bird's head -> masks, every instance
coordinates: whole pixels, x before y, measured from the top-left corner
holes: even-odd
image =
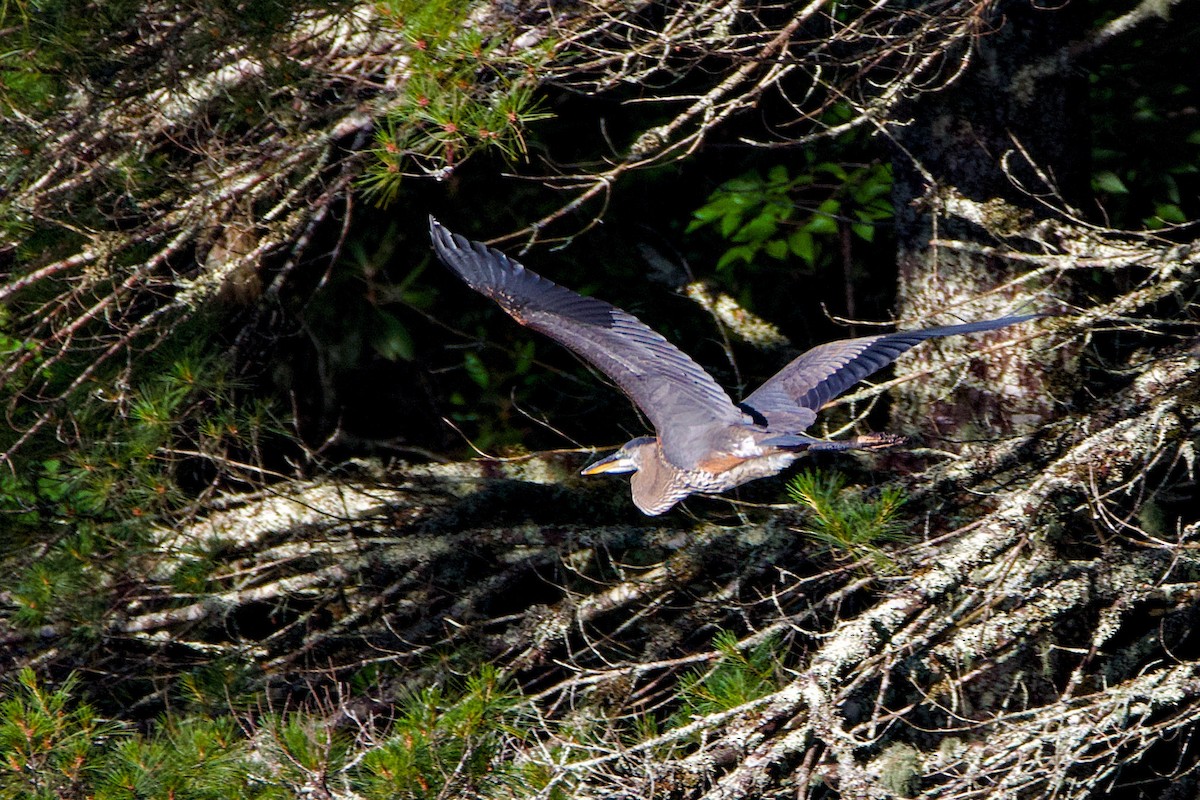
[[[644,513],[652,516],[664,513],[675,505],[678,501],[691,493],[682,471],[668,464],[660,453],[658,440],[653,437],[639,437],[628,442],[612,454],[590,465],[582,470],[583,475],[632,473],[631,478],[632,497],[635,505]]]
[[[639,437],[629,441],[612,454],[589,465],[581,471],[581,475],[618,474],[636,472],[648,463],[653,456],[653,448],[656,444],[656,439],[652,437]]]

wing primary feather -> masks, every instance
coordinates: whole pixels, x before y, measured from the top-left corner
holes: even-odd
[[[698,428],[721,428],[744,418],[727,394],[703,368],[668,341],[633,316],[601,300],[582,296],[534,273],[501,252],[452,233],[431,217],[430,232],[437,256],[473,289],[491,298],[520,323],[545,334],[564,345],[612,379],[646,415],[656,429],[667,457],[679,466],[692,469],[704,450],[705,443],[692,434]]]
[[[815,411],[865,378],[890,364],[902,354],[921,342],[933,338],[994,330],[1047,315],[1029,314],[955,325],[830,342],[813,348],[795,359],[742,401],[770,421],[773,411],[778,415],[796,411],[797,407]]]

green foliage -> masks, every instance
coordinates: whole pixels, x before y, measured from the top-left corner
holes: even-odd
[[[294,796],[308,787],[321,784],[329,777],[341,775],[346,769],[353,755],[353,741],[346,731],[333,730],[325,720],[309,714],[290,713],[285,715],[270,715],[258,720],[261,754],[272,767],[272,777],[278,783],[293,790],[288,796]]]
[[[686,724],[694,718],[728,710],[752,701],[777,690],[782,684],[780,641],[776,636],[768,637],[748,650],[739,649],[737,636],[728,631],[722,631],[714,637],[713,645],[721,654],[720,660],[709,669],[691,671],[680,680],[678,694],[681,706],[672,719],[672,727]]]
[[[85,531],[67,537],[51,549],[47,555],[18,574],[11,595],[11,601],[16,607],[11,620],[17,627],[34,628],[43,624],[66,623],[64,629],[70,639],[77,642],[95,639],[99,633],[97,628],[107,605],[95,585],[96,576],[88,567],[96,553],[95,536]]]
[[[19,351],[28,351],[34,354],[36,363],[36,357],[39,352],[39,347],[38,343],[32,341],[13,338],[3,332],[4,324],[7,311],[0,305],[0,356],[5,356],[16,353]]]
[[[873,242],[876,221],[890,218],[894,214],[889,199],[892,183],[890,166],[882,164],[867,164],[848,169],[837,163],[826,161],[810,165],[794,176],[782,164],[772,167],[765,177],[756,169],[723,183],[693,215],[688,232],[713,225],[721,237],[732,244],[717,261],[718,270],[729,270],[735,263],[752,264],[761,252],[778,261],[796,259],[809,271],[819,266],[832,238],[838,236],[842,226],[846,224],[857,238]],[[811,208],[808,214],[797,214],[797,208]]]
[[[73,797],[84,797],[83,788],[90,775],[91,762],[104,740],[120,732],[119,726],[103,722],[87,704],[71,704],[71,694],[76,685],[75,680],[70,680],[57,690],[48,690],[40,685],[32,671],[25,668],[6,686],[0,708],[0,800]]]
[[[411,361],[418,357],[416,342],[408,324],[387,308],[395,303],[424,313],[432,301],[432,292],[419,281],[429,262],[417,262],[398,283],[381,280],[389,262],[395,261],[397,242],[403,241],[393,223],[349,242],[343,259],[331,272],[328,280],[305,307],[305,325],[323,349],[324,368],[332,381],[341,373],[358,368],[371,351],[390,361]]]
[[[451,393],[449,400],[452,408],[449,416],[457,423],[468,425],[473,432],[471,439],[475,446],[485,450],[514,445],[520,438],[510,425],[513,412],[512,387],[515,382],[530,386],[543,379],[546,373],[533,369],[537,340],[525,339],[513,343],[511,348],[489,347],[485,353],[472,350],[463,350],[461,368],[470,383],[477,391],[469,394],[461,390]],[[481,330],[479,339],[486,340],[486,334]]]
[[[177,800],[237,800],[276,796],[271,785],[257,777],[262,765],[251,761],[248,743],[235,719],[194,716],[181,720],[168,718],[155,725],[148,735],[135,734],[129,727],[101,720],[89,705],[73,699],[79,683],[74,677],[53,691],[42,686],[31,670],[25,669],[5,688],[0,707],[0,800],[43,799],[148,800],[167,797]]]
[[[412,361],[415,356],[415,345],[407,328],[399,318],[380,308],[375,308],[370,327],[370,337],[372,348],[381,356],[390,361]]]
[[[536,798],[536,800],[569,800],[574,796],[561,780],[550,786],[555,776],[553,767],[547,763],[531,761],[520,766],[515,779],[515,790],[511,796],[521,798]],[[557,754],[557,748],[549,748],[553,759]]]
[[[495,796],[514,782],[518,773],[497,761],[501,750],[502,736],[512,721],[518,697],[501,679],[492,667],[484,667],[480,672],[468,678],[462,690],[452,696],[438,687],[430,687],[414,693],[402,702],[389,738],[363,757],[357,781],[365,797],[392,800],[466,796],[481,797]]]
[[[1123,50],[1095,67],[1090,77],[1092,163],[1091,188],[1098,198],[1109,223],[1118,227],[1161,229],[1200,218],[1200,121],[1194,113],[1183,112],[1200,104],[1200,87],[1177,68],[1180,63],[1193,63],[1199,55],[1196,24],[1180,21],[1171,38],[1172,58],[1163,58],[1163,42],[1156,35],[1131,37],[1122,43]]]
[[[530,48],[509,48],[504,36],[487,36],[474,25],[464,24],[470,5],[450,0],[386,0],[380,8],[407,40],[410,74],[401,101],[386,112],[376,134],[375,161],[368,166],[360,186],[377,204],[386,205],[396,198],[405,172],[415,167],[428,174],[450,169],[479,151],[492,149],[512,161],[527,155],[526,128],[531,122],[551,116],[539,109],[535,92],[537,68],[551,56],[549,41]]]
[[[552,772],[543,766],[502,763],[502,743],[515,737],[519,696],[488,666],[471,673],[455,691],[426,688],[400,701],[386,738],[377,741],[372,731],[331,726],[327,713],[290,712],[238,719],[226,713],[212,714],[195,704],[150,724],[145,732],[100,719],[91,706],[75,699],[79,682],[73,677],[56,690],[46,689],[28,668],[0,688],[0,800],[158,800],[243,800],[293,797],[329,786],[362,798],[511,797],[538,791],[549,784]],[[552,791],[549,797],[565,797],[562,791]],[[249,708],[261,707],[262,698]]]
[[[110,69],[114,57],[97,49],[100,40],[125,27],[137,4],[129,0],[98,4],[83,3],[76,0],[40,0],[34,3],[23,0],[1,0],[0,8],[0,107],[13,106],[29,111],[37,111],[65,101],[69,93],[66,89],[71,82],[99,76]]]
[[[20,470],[0,472],[0,532],[18,551],[36,548],[37,557],[12,575],[8,600],[14,607],[12,621],[25,628],[59,624],[76,641],[95,640],[113,577],[129,566],[147,546],[148,522],[178,508],[185,494],[178,484],[176,470],[200,453],[221,456],[252,449],[259,436],[275,424],[265,403],[239,404],[234,383],[222,359],[205,354],[191,341],[180,351],[164,345],[132,378],[132,385],[106,403],[77,409],[71,431],[78,438],[67,451],[34,461],[19,459]],[[196,568],[179,580],[201,581]]]
[[[135,0],[107,0],[101,4],[76,0],[0,0],[0,115],[6,113],[6,105],[34,112],[69,101],[72,87],[87,86],[92,91],[110,91],[108,87],[125,83],[116,77],[126,68],[152,74],[154,70],[129,46],[129,32],[136,29],[138,16],[145,14],[144,4]],[[303,7],[342,7],[348,3],[335,1],[296,3],[285,0],[257,0],[251,4],[234,0],[217,0],[201,5],[204,15],[186,36],[172,40],[175,51],[171,62],[152,66],[169,70],[181,63],[194,63],[228,47],[231,39],[243,46],[269,41],[299,16]]]
[[[36,547],[37,558],[10,576],[12,590],[7,600],[14,608],[11,619],[18,627],[31,628],[46,624],[61,624],[69,642],[92,642],[99,634],[98,626],[107,606],[103,574],[118,570],[142,539],[143,526],[118,518],[115,509],[106,508],[91,482],[95,475],[51,458],[36,464],[23,475],[7,474],[0,478],[0,508],[6,512],[0,521],[9,544],[19,547]]]
[[[261,672],[251,662],[230,657],[223,657],[203,664],[179,676],[175,685],[174,694],[178,701],[173,704],[190,714],[213,716],[252,708],[259,699],[254,692],[261,681]]]
[[[896,487],[884,487],[875,499],[867,499],[859,492],[847,488],[844,476],[839,473],[824,474],[815,470],[805,470],[795,477],[787,486],[791,499],[810,508],[810,528],[804,529],[808,535],[853,559],[871,558],[878,569],[888,571],[893,565],[879,544],[904,540],[905,523],[898,514],[904,500],[903,491]]]
[[[0,506],[22,512],[8,517],[6,522],[39,526],[84,518],[104,520],[144,516],[161,510],[180,499],[172,481],[173,446],[182,434],[195,436],[190,446],[211,454],[242,445],[245,436],[257,434],[273,422],[266,407],[259,405],[241,409],[235,398],[236,387],[222,358],[206,354],[190,339],[173,352],[169,344],[149,358],[131,385],[118,395],[104,397],[109,402],[76,410],[71,431],[79,438],[67,453],[40,461],[25,478],[0,484]],[[180,431],[181,419],[201,419],[195,431]]]
[[[236,800],[266,796],[266,787],[257,783],[247,744],[234,720],[227,718],[213,719],[195,717],[179,722],[169,720],[160,725],[152,737],[127,736],[108,749],[102,762],[96,767],[95,792],[96,800],[138,800],[154,798],[176,798],[180,800]]]
[[[368,286],[368,298],[372,303],[367,325],[367,334],[371,347],[381,356],[391,361],[401,360],[410,361],[416,357],[415,345],[411,332],[399,318],[385,310],[385,306],[394,303],[422,311],[428,308],[432,300],[432,293],[419,280],[428,265],[428,260],[420,262],[406,273],[400,281],[391,284],[377,281],[376,276],[383,271],[387,262],[393,258],[398,237],[395,224],[389,224],[385,233],[370,251],[362,241],[353,241],[349,247],[352,275],[362,278]],[[344,304],[362,296],[362,284],[355,279],[350,286],[352,298],[341,297],[328,307],[334,317],[330,321],[328,333],[340,332],[344,335],[347,328],[342,310]]]

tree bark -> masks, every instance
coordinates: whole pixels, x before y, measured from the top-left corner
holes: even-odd
[[[894,199],[898,246],[898,316],[910,324],[933,325],[1019,313],[1054,311],[1075,300],[1071,282],[1022,278],[1023,266],[999,255],[948,249],[938,243],[945,239],[990,244],[1020,225],[1000,208],[982,218],[968,219],[946,212],[941,193],[951,191],[977,202],[1004,200],[1019,216],[1058,217],[1078,202],[1087,186],[1088,145],[1084,78],[1073,74],[1066,47],[1079,36],[1080,10],[1072,3],[1048,8],[1023,0],[1008,0],[988,5],[975,38],[961,44],[962,69],[943,87],[920,94],[903,108],[887,131],[894,144]],[[964,363],[964,356],[1014,337],[1011,330],[971,339],[948,339],[923,348],[900,362],[897,375],[923,375],[895,392],[892,415],[896,429],[915,430],[934,442],[978,439],[1031,432],[1055,415],[1058,399],[1071,390],[1076,372],[1077,347],[1048,350],[1019,344]]]

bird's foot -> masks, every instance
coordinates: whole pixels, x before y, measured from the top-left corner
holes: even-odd
[[[909,441],[907,437],[897,434],[882,432],[857,436],[853,440],[855,448],[869,450],[881,450],[904,445]]]

